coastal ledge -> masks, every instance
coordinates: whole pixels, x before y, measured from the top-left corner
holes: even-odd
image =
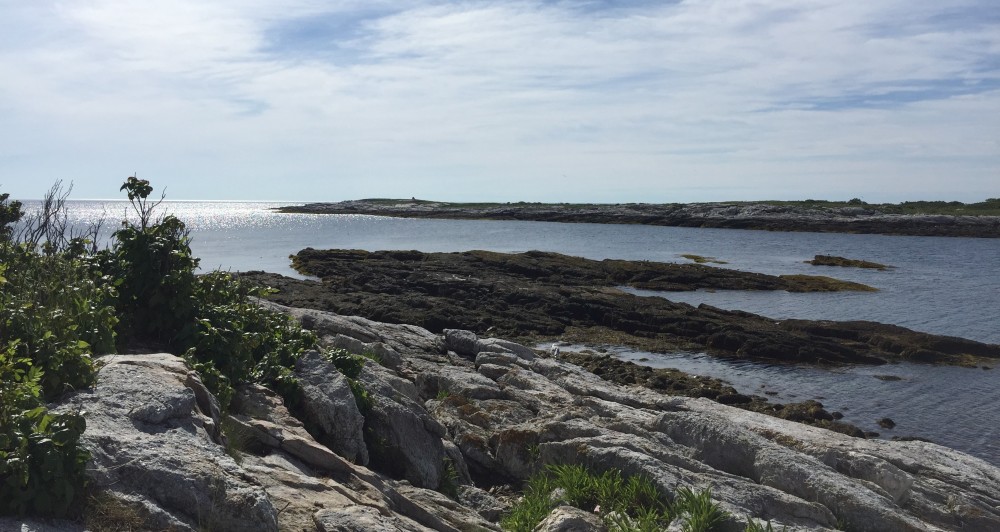
[[[882,364],[895,361],[972,365],[980,358],[1000,359],[1000,346],[917,332],[902,327],[862,321],[848,322],[781,320],[703,305],[696,307],[659,297],[641,297],[619,289],[623,286],[655,290],[735,289],[750,290],[791,290],[790,283],[800,280],[698,265],[615,260],[596,261],[547,252],[509,254],[481,251],[454,253],[424,253],[417,251],[316,250],[308,248],[292,257],[298,271],[322,281],[300,280],[262,272],[240,274],[252,282],[279,290],[269,298],[284,305],[330,311],[386,322],[413,324],[438,333],[446,329],[462,329],[499,336],[526,343],[561,340],[573,343],[624,345],[650,352],[692,350],[717,355],[774,362],[832,365],[847,364]]]
[[[789,202],[742,202],[667,204],[630,203],[624,204],[511,203],[456,203],[411,199],[364,199],[330,203],[315,203],[277,208],[278,212],[318,214],[358,214],[412,218],[507,220],[617,224],[631,224],[690,227],[745,229],[796,232],[820,232],[928,236],[1000,238],[1000,206],[1000,199],[970,205],[940,202],[918,202],[932,207],[911,207],[910,203],[895,205],[877,205],[815,201]]]
[[[72,393],[56,409],[86,412],[88,426],[82,441],[94,453],[88,468],[100,507],[98,523],[58,523],[0,517],[0,530],[276,530],[495,531],[526,480],[549,465],[577,464],[597,473],[612,470],[649,479],[660,492],[671,494],[682,488],[709,491],[711,499],[726,513],[717,530],[739,532],[751,525],[773,525],[775,530],[996,530],[1000,525],[1000,469],[986,461],[929,442],[862,439],[697,398],[679,397],[640,387],[615,384],[579,367],[498,338],[481,338],[468,331],[450,330],[438,335],[411,325],[394,325],[320,311],[286,308],[263,303],[293,316],[327,345],[360,353],[381,353],[381,363],[366,362],[357,380],[369,393],[369,404],[361,413],[346,379],[329,363],[308,354],[296,367],[296,375],[329,385],[304,389],[305,404],[332,404],[365,418],[365,427],[334,424],[332,433],[316,435],[316,419],[298,420],[272,391],[255,385],[240,386],[232,411],[223,416],[216,400],[182,359],[169,354],[117,355],[102,358],[103,372],[94,389]],[[328,443],[363,440],[370,457],[366,460]]]

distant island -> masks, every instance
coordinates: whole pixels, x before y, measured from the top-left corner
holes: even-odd
[[[1000,198],[992,198],[976,203],[933,201],[917,201],[894,204],[869,204],[858,199],[842,202],[820,200],[653,204],[641,203],[610,204],[530,203],[455,203],[411,198],[407,199],[367,199],[328,203],[313,203],[279,208],[279,212],[325,214],[361,214],[413,218],[512,220],[581,223],[631,224],[782,231],[994,238],[1000,237]]]

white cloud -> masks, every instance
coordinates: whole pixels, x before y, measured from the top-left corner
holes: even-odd
[[[935,197],[971,199],[997,195],[994,178],[1000,165],[1000,128],[994,118],[1000,106],[1000,30],[988,2],[956,1],[916,5],[905,1],[688,1],[623,9],[591,4],[516,2],[436,3],[174,1],[165,3],[97,0],[86,2],[0,3],[0,167],[0,185],[18,195],[37,195],[54,177],[76,179],[78,196],[112,195],[109,183],[133,170],[170,187],[173,197],[334,199],[361,196],[413,195],[451,199],[637,201],[771,197],[865,197],[872,200]]]

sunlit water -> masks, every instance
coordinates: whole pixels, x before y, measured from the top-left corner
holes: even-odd
[[[643,226],[500,221],[420,220],[357,215],[279,214],[270,209],[285,204],[249,202],[166,202],[160,207],[185,221],[193,234],[192,248],[204,270],[264,270],[293,276],[288,256],[303,248],[414,249],[427,252],[481,249],[505,252],[544,250],[597,259],[613,258],[688,263],[679,255],[691,252],[729,262],[722,267],[773,274],[800,273],[826,275],[876,286],[879,293],[792,294],[784,292],[703,291],[680,293],[635,292],[695,304],[706,303],[723,308],[744,310],[776,318],[870,320],[896,324],[931,333],[957,336],[1000,344],[1000,239],[986,239],[776,232]],[[760,385],[779,393],[776,400],[820,399],[831,410],[841,410],[849,421],[884,435],[925,436],[1000,464],[996,425],[1000,425],[1000,368],[991,371],[903,364],[830,370],[731,362],[692,354],[665,356],[621,353],[623,357],[648,358],[650,363],[723,378],[745,393],[760,393]],[[110,234],[126,211],[127,202],[70,201],[70,221],[81,226],[105,217],[104,234]],[[885,271],[813,266],[803,263],[817,254],[837,255],[889,264],[897,268]],[[888,416],[899,424],[892,431],[876,428],[874,420]],[[903,380],[887,382],[873,378],[873,374],[896,374]]]

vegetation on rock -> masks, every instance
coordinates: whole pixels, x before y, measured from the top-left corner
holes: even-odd
[[[662,494],[651,481],[640,476],[624,477],[620,471],[612,469],[596,475],[582,465],[549,465],[546,470],[531,477],[527,482],[522,497],[501,520],[501,526],[506,530],[525,532],[533,530],[557,505],[568,505],[598,514],[611,532],[641,532],[665,530],[675,519],[680,520],[684,532],[709,532],[729,516],[711,498],[710,490],[696,492],[682,487],[671,500]]]
[[[45,402],[93,384],[97,374],[90,355],[111,353],[138,346],[184,355],[225,408],[237,383],[252,382],[268,385],[294,404],[298,388],[292,370],[300,353],[317,346],[317,337],[284,315],[258,306],[253,299],[268,293],[221,271],[197,276],[198,259],[192,255],[186,225],[174,216],[153,217],[158,201],[149,201],[153,189],[148,181],[131,176],[123,185],[138,220],[124,220],[107,248],[99,250],[95,240],[98,232],[95,227],[78,237],[66,224],[64,195],[58,185],[49,192],[39,212],[25,217],[20,203],[0,194],[0,439],[0,514],[62,516],[76,512],[84,498],[88,453],[77,444],[87,425],[82,412],[51,413]],[[339,351],[322,352],[349,379],[357,397],[365,393],[355,380],[365,359]]]
[[[293,263],[304,273],[322,278],[322,282],[292,279],[267,273],[246,274],[244,278],[280,289],[268,298],[291,307],[318,309],[392,323],[413,324],[437,333],[447,329],[461,329],[528,343],[544,341],[625,345],[645,351],[695,350],[723,356],[772,361],[827,364],[857,363],[880,364],[893,359],[926,362],[961,363],[966,355],[1000,358],[1000,346],[916,332],[904,328],[870,322],[829,322],[798,320],[776,320],[750,313],[676,303],[664,297],[643,297],[620,290],[621,286],[686,289],[717,288],[827,290],[847,282],[816,276],[773,276],[698,265],[615,260],[596,261],[545,252],[510,254],[476,251],[456,253],[424,253],[416,251],[304,250],[295,255]]]

